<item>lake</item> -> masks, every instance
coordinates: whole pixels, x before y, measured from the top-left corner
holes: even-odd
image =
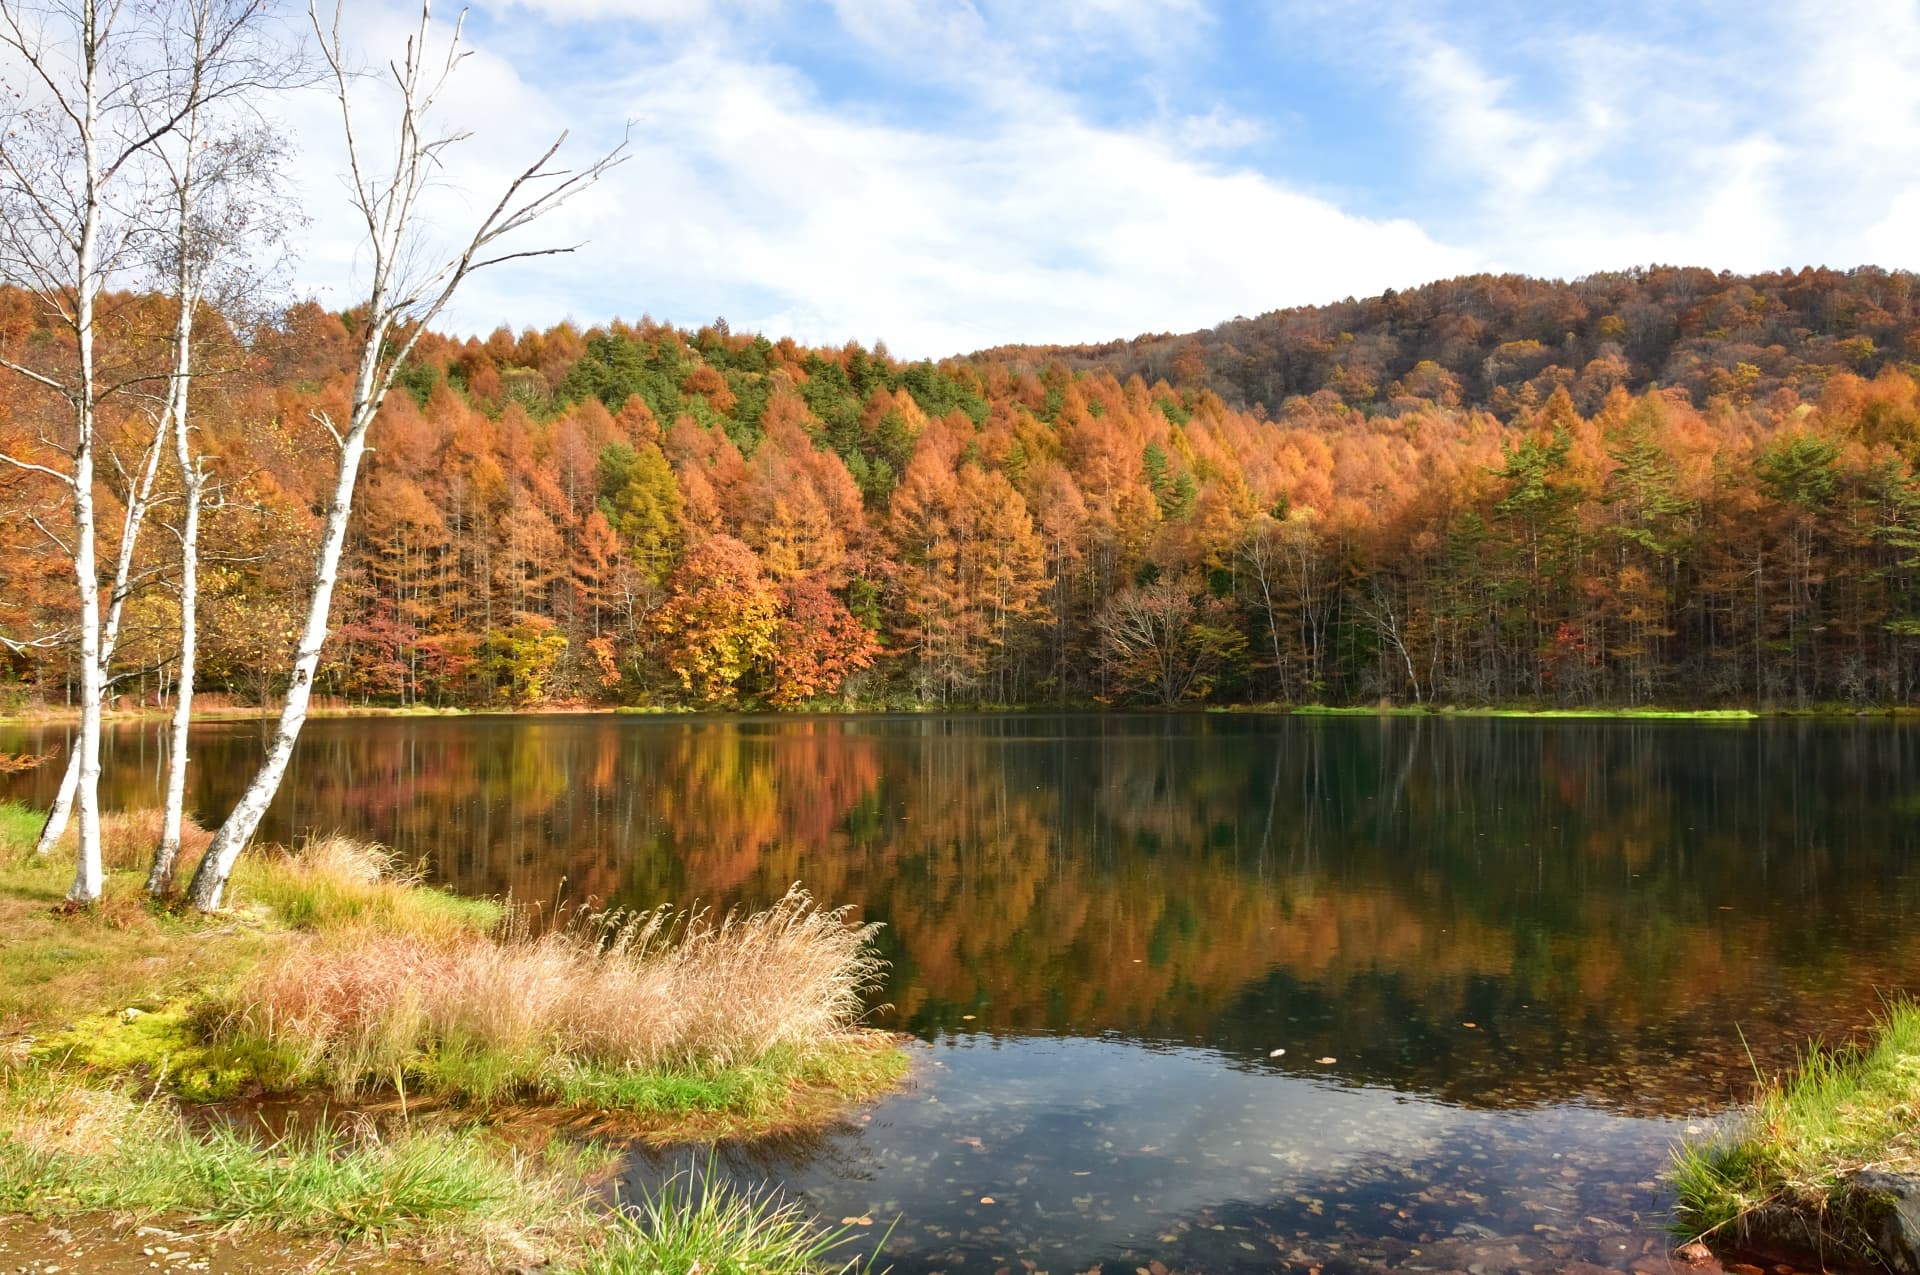
[[[492,717],[312,721],[265,835],[343,828],[427,859],[432,875],[464,891],[619,903],[765,904],[797,882],[878,922],[891,972],[875,1021],[919,1038],[913,1085],[816,1137],[727,1149],[727,1172],[784,1186],[837,1225],[843,1217],[899,1271],[1068,1272],[1433,1269],[1651,1269],[1665,1246],[1660,1172],[1671,1144],[1749,1092],[1754,1071],[1784,1068],[1811,1036],[1839,1039],[1867,1024],[1882,995],[1920,983],[1920,729],[1882,720],[1719,723],[1093,714],[798,718]],[[191,806],[212,821],[245,780],[263,739],[257,722],[198,725]],[[110,806],[154,803],[164,757],[156,724],[112,728],[106,782]],[[0,751],[45,751],[64,731],[0,727]],[[626,1186],[637,1191],[686,1160],[635,1155]],[[46,800],[57,773],[10,779],[0,794]]]

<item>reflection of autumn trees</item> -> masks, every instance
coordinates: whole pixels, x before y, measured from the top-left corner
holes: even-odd
[[[1339,1056],[1342,1074],[1493,1102],[1576,1096],[1629,1105],[1659,1102],[1640,1064],[1701,1057],[1722,1090],[1743,1084],[1735,1022],[1762,1051],[1864,1021],[1876,990],[1909,986],[1920,952],[1900,920],[1920,898],[1906,865],[1920,848],[1920,805],[1908,795],[1920,734],[1888,725],[1731,728],[1470,721],[1272,719],[1205,717],[620,720],[606,717],[316,723],[280,819],[373,833],[410,852],[432,852],[438,873],[469,891],[624,902],[764,903],[795,881],[884,923],[898,1018],[925,1031],[960,1024],[1010,1031],[1121,1032],[1294,1057]],[[216,805],[251,727],[209,730],[199,806]],[[109,773],[124,785],[151,782],[152,766],[130,759]],[[0,752],[40,743],[0,739]]]

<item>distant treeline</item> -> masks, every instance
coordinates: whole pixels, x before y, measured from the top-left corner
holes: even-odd
[[[572,701],[712,704],[1364,701],[1615,703],[1912,704],[1920,678],[1920,312],[1912,275],[1872,270],[1741,277],[1655,268],[1566,284],[1490,276],[1104,347],[1005,350],[939,363],[894,360],[881,348],[810,349],[709,325],[693,333],[649,322],[422,340],[376,427],[320,689],[358,702],[472,704]],[[269,699],[293,631],[333,462],[316,409],[343,410],[353,318],[302,305],[268,328],[232,335],[234,370],[208,391],[201,418],[226,487],[206,526],[202,687]],[[62,632],[58,505],[19,470],[0,478],[0,634]],[[164,694],[171,637],[168,537],[151,536],[118,657],[129,693]],[[0,668],[16,695],[61,699],[71,656],[59,646],[14,649]],[[0,342],[57,342],[23,296],[0,297]],[[160,302],[121,296],[114,312],[128,350],[165,325]],[[0,442],[27,448],[48,405],[19,392],[0,417]],[[140,408],[129,398],[105,433],[137,438]],[[105,463],[102,497],[111,511],[118,469]]]

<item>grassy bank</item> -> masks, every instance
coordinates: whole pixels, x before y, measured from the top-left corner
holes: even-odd
[[[1677,1229],[1719,1247],[1777,1253],[1799,1251],[1871,1265],[1887,1204],[1855,1178],[1864,1171],[1920,1174],[1920,1004],[1901,1002],[1891,1005],[1866,1044],[1852,1049],[1813,1048],[1793,1076],[1764,1085],[1752,1106],[1712,1138],[1687,1142],[1676,1150],[1671,1171]]]
[[[1409,706],[1403,705],[1347,706],[1299,705],[1277,710],[1303,716],[1386,716],[1542,719],[1732,721],[1756,720],[1760,717],[1789,714],[1749,709],[1688,709],[1645,707],[1594,708],[1556,708],[1513,706]],[[1824,715],[1857,716],[1864,710],[1834,709]]]
[[[1537,705],[1420,705],[1398,704],[1331,705],[1266,702],[1183,706],[1180,710],[1225,713],[1288,713],[1305,716],[1354,716],[1741,721],[1768,718],[1920,717],[1920,707],[1817,704],[1804,708],[1759,707],[1717,708],[1653,707],[1560,707]],[[660,717],[695,715],[802,716],[853,716],[879,714],[949,714],[955,712],[1006,715],[1029,713],[1133,711],[1154,714],[1165,710],[1093,702],[971,705],[961,708],[902,699],[858,703],[819,702],[793,709],[755,708],[738,713],[671,704],[615,705],[587,703],[504,706],[392,706],[337,704],[315,707],[311,716],[339,718],[598,715]],[[77,721],[77,713],[55,706],[0,713],[0,725],[29,725]],[[222,706],[194,713],[196,721],[248,720],[275,715],[275,706]],[[165,720],[167,709],[144,707],[108,711],[106,718],[114,721]]]
[[[584,1272],[692,1269],[748,1269],[718,1259],[737,1244],[787,1254],[769,1272],[813,1270],[828,1238],[779,1202],[702,1189],[695,1209],[654,1201],[653,1218],[675,1217],[673,1229],[607,1211],[589,1181],[605,1154],[574,1144],[562,1130],[585,1115],[601,1133],[680,1142],[816,1122],[899,1081],[906,1058],[894,1039],[859,1027],[863,995],[879,971],[869,931],[797,894],[746,918],[661,913],[592,917],[538,933],[496,902],[460,898],[427,886],[379,849],[335,837],[242,860],[227,913],[208,919],[151,908],[139,894],[153,817],[117,816],[107,828],[108,893],[100,907],[77,915],[59,909],[70,867],[62,855],[38,862],[27,852],[41,824],[38,813],[0,804],[0,1212],[183,1217],[204,1226],[403,1240],[461,1263],[518,1253]],[[274,1141],[180,1105],[289,1094],[335,1115]]]

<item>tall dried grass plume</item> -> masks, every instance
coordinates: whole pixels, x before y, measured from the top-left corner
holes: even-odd
[[[556,928],[537,931],[523,911],[494,937],[470,932],[454,941],[407,931],[326,930],[289,945],[235,989],[223,1030],[260,1039],[297,1061],[297,1073],[347,1091],[416,1071],[436,1058],[484,1059],[493,1088],[536,1088],[575,1068],[609,1072],[715,1069],[750,1063],[785,1045],[805,1050],[855,1031],[886,966],[874,949],[875,924],[854,924],[847,908],[823,910],[797,885],[773,906],[755,913],[668,910],[583,916]]]

